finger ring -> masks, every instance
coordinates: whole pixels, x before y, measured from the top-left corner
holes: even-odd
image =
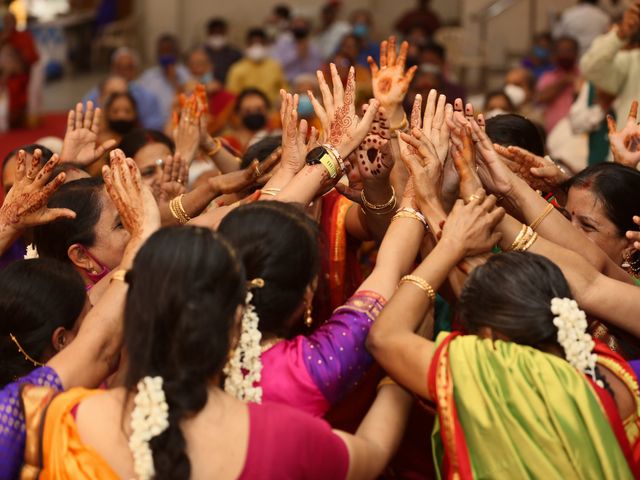
[[[27,174],[26,176],[27,178],[28,179],[32,181],[36,178],[35,174],[34,176],[31,176]]]
[[[180,184],[183,184],[183,180],[179,178],[178,180],[177,178],[177,182]]]
[[[481,199],[479,195],[475,194],[472,194],[468,199],[467,203],[469,203],[474,200],[479,200]]]
[[[256,165],[255,168],[255,175],[256,177],[260,177],[262,174],[261,169],[260,171],[259,165]]]

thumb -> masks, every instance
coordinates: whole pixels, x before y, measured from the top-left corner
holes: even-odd
[[[49,223],[63,218],[70,219],[76,219],[76,212],[72,210],[63,208],[54,208],[52,209],[47,209],[43,214],[40,219],[41,223]]]

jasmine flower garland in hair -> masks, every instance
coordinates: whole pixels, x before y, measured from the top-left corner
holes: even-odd
[[[252,293],[247,293],[245,310],[242,319],[242,332],[237,346],[223,371],[226,376],[224,387],[226,392],[241,400],[260,404],[262,400],[262,388],[253,385],[260,382],[262,366],[261,357],[262,350],[260,344],[262,335],[258,328],[259,318],[252,303]]]
[[[551,311],[556,316],[553,320],[554,325],[558,328],[557,342],[564,348],[566,360],[579,371],[590,375],[599,386],[603,387],[602,381],[596,379],[596,374],[595,370],[597,358],[596,354],[592,353],[595,343],[590,334],[587,333],[587,322],[585,312],[580,310],[576,301],[568,298],[556,298],[551,299]]]
[[[32,244],[28,244],[26,247],[26,251],[24,257],[24,259],[34,259],[39,258],[39,256],[36,247]]]
[[[134,458],[134,470],[138,480],[147,480],[153,478],[155,474],[155,470],[152,451],[149,442],[167,429],[169,425],[168,416],[169,409],[163,389],[163,378],[146,376],[137,383],[138,392],[134,399],[134,410],[132,411],[130,424],[132,432],[128,443]]]

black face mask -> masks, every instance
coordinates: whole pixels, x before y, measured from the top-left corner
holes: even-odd
[[[305,28],[294,28],[291,30],[294,37],[298,40],[302,40],[306,38],[309,34],[309,30]]]
[[[136,124],[136,120],[109,120],[108,123],[109,129],[114,132],[123,135],[129,132],[135,128]]]
[[[574,69],[575,67],[576,60],[572,58],[557,58],[556,62],[559,68],[566,71],[570,71]]]
[[[242,122],[247,129],[254,132],[258,131],[264,128],[267,122],[266,115],[262,113],[251,113],[242,117]]]

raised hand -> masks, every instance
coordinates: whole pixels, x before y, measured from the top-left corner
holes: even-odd
[[[102,172],[106,189],[118,211],[123,225],[130,234],[132,240],[144,240],[160,227],[160,215],[158,206],[149,187],[143,184],[139,170],[133,160],[125,157],[124,153],[119,149],[115,149],[110,154],[110,166],[104,166]]]
[[[478,155],[478,174],[482,182],[486,189],[495,194],[501,196],[508,196],[512,191],[514,187],[513,179],[514,175],[500,158],[484,129],[475,120],[470,123],[472,134],[472,138],[475,144]]]
[[[23,229],[51,222],[61,218],[73,219],[76,215],[74,211],[67,209],[56,208],[48,209],[47,204],[52,194],[64,183],[65,173],[63,172],[50,181],[49,180],[52,171],[59,162],[59,156],[54,154],[50,160],[40,169],[39,164],[43,153],[39,150],[35,150],[30,164],[26,167],[26,154],[25,150],[19,150],[17,157],[17,164],[14,185],[8,193],[0,209],[0,231],[8,229],[17,234]]]
[[[174,130],[174,138],[176,145],[176,152],[180,153],[181,157],[190,165],[194,158],[202,139],[203,116],[206,118],[204,107],[199,96],[198,89],[196,92],[185,99],[182,97],[180,101],[182,106],[176,126]],[[176,120],[174,116],[174,124]]]
[[[621,21],[618,27],[618,36],[624,40],[628,40],[640,30],[640,6],[637,2],[633,2],[625,12]]]
[[[295,175],[304,167],[307,150],[306,140],[308,129],[308,125],[307,121],[303,119],[298,126],[298,113],[297,111],[299,98],[297,94],[292,95],[281,89],[280,94],[282,102],[280,112],[282,127],[282,168],[286,169]]]
[[[338,150],[342,158],[347,158],[361,143],[369,131],[376,113],[379,107],[379,102],[374,99],[369,102],[369,107],[361,120],[355,112],[355,70],[351,66],[346,85],[344,89],[335,65],[331,63],[330,68],[332,76],[333,93],[329,88],[322,73],[318,72],[320,90],[322,94],[324,107],[330,120],[329,136],[328,142]]]
[[[159,204],[167,203],[172,199],[181,194],[185,193],[188,179],[188,165],[179,152],[168,157],[163,164],[161,180],[159,184],[154,184],[153,193]]]
[[[112,139],[105,141],[99,146],[96,145],[97,140],[100,129],[100,121],[102,113],[100,108],[94,108],[93,102],[88,101],[85,111],[82,103],[77,103],[75,110],[70,110],[68,115],[67,128],[60,156],[62,163],[72,163],[82,167],[89,165],[101,157],[106,151],[115,146],[117,142]]]
[[[478,174],[478,167],[476,163],[476,151],[472,137],[471,122],[475,121],[473,117],[473,110],[469,103],[467,111],[471,114],[465,118],[461,115],[459,111],[455,111],[452,119],[448,121],[449,126],[451,130],[451,153],[455,167],[458,173],[460,181],[460,196],[467,201],[478,189],[483,186]]]
[[[405,40],[401,45],[399,55],[396,54],[396,36],[392,36],[387,40],[382,41],[380,47],[380,65],[378,65],[373,58],[369,56],[367,60],[370,66],[372,78],[372,84],[374,96],[387,111],[390,117],[390,122],[394,121],[394,115],[401,106],[409,86],[414,76],[417,66],[414,66],[405,71],[405,67],[408,48],[408,44]],[[397,124],[392,126],[396,128]]]
[[[394,164],[390,151],[389,138],[390,140],[389,124],[385,114],[384,109],[380,108],[377,112],[369,132],[357,149],[355,153],[356,159],[356,166],[363,181],[380,179],[389,177]],[[368,105],[364,105],[363,110],[365,113]]]
[[[511,171],[527,182],[530,187],[535,190],[548,191],[552,191],[558,188],[569,176],[562,169],[549,159],[538,156],[522,148],[514,146],[505,147],[500,145],[494,145],[496,152],[503,158],[505,163]]]
[[[279,147],[266,159],[261,163],[256,158],[247,168],[210,178],[207,181],[213,190],[219,195],[243,192],[247,189],[256,185],[264,185],[268,179],[270,173],[280,161],[281,157],[281,148]]]
[[[446,242],[459,250],[463,257],[474,256],[488,251],[501,240],[501,233],[493,231],[504,216],[505,212],[501,207],[496,208],[496,197],[492,196],[485,197],[484,191],[481,189],[474,193],[474,197],[466,206],[461,199],[456,202],[446,221],[442,231],[441,242]]]
[[[436,89],[432,89],[429,93],[423,117],[421,118],[422,97],[418,94],[415,98],[411,116],[411,128],[417,128],[422,130],[421,140],[429,142],[436,150],[438,158],[441,163],[445,163],[449,152],[450,130],[449,123],[452,119],[453,115],[453,109],[452,105],[446,103],[446,98],[443,94],[438,96]]]
[[[630,110],[627,121],[624,127],[621,131],[617,131],[616,121],[608,114],[607,121],[609,133],[609,138],[612,152],[615,162],[632,168],[636,168],[640,162],[640,126],[637,122],[638,105],[638,101],[633,101]]]

